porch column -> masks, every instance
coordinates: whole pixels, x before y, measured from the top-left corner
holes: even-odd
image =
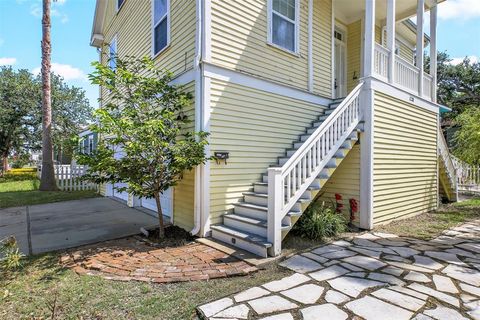
[[[363,71],[363,77],[373,76],[374,72],[374,58],[375,24],[375,0],[365,0],[365,26],[364,24],[365,32],[364,46],[363,63],[364,68]]]
[[[432,94],[432,100],[435,104],[437,101],[437,47],[436,43],[437,37],[437,5],[436,0],[433,0],[432,6],[430,10],[430,74],[432,77],[432,86],[431,90]]]
[[[387,0],[387,17],[386,21],[387,39],[387,47],[390,52],[388,67],[388,79],[389,83],[394,83],[395,75],[395,37],[396,33],[395,28],[395,6],[396,0]]]
[[[419,71],[418,84],[418,94],[421,98],[423,95],[423,82],[424,68],[423,64],[424,40],[424,25],[423,27],[424,19],[424,12],[425,0],[417,0],[417,32],[416,55],[416,64]]]

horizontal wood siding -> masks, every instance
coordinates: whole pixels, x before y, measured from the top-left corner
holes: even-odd
[[[215,161],[211,161],[210,192],[210,215],[213,223],[220,223],[222,214],[233,207],[232,204],[242,199],[242,192],[252,189],[252,183],[261,181],[261,175],[267,172],[268,165],[277,163],[277,157],[285,155],[285,150],[292,147],[292,142],[296,140],[322,111],[324,107],[314,104],[268,93],[262,91],[217,80],[212,80],[211,91],[211,151],[226,151],[231,153],[226,165],[223,161],[217,165]]]
[[[299,57],[267,44],[267,1],[262,0],[229,1],[219,0],[212,0],[212,62],[231,69],[248,73],[266,78],[289,85],[306,89],[307,85],[307,22],[308,12],[307,0],[301,1],[300,10],[300,22]]]
[[[361,76],[361,59],[362,25],[361,20],[352,23],[347,26],[347,91],[350,92],[353,90],[358,83]],[[355,75],[357,79],[353,79]]]
[[[332,52],[332,36],[331,32],[332,28],[332,4],[331,0],[314,0],[313,21],[313,42],[314,92],[323,96],[328,97],[332,97],[332,65],[333,61]]]
[[[117,53],[120,58],[128,56],[132,56],[140,58],[146,56],[151,56],[152,52],[151,9],[151,1],[147,0],[142,0],[138,1],[126,0],[120,10],[116,13],[115,4],[116,0],[108,0],[106,18],[103,33],[107,44],[111,42],[114,36],[117,35]],[[193,63],[195,52],[196,10],[196,6],[195,1],[171,0],[171,35],[170,46],[154,59],[157,67],[166,69],[177,75],[193,68]],[[108,48],[103,48],[102,62],[106,63],[108,59]],[[105,95],[108,93],[104,92],[101,94]]]
[[[437,114],[378,92],[375,92],[374,122],[374,224],[383,223],[395,219],[404,218],[429,211],[437,207]]]
[[[344,207],[342,211],[346,219],[350,220],[350,208],[349,199],[355,199],[358,204],[358,209],[360,209],[360,145],[356,144],[350,151],[321,190],[319,201],[325,201],[326,204],[335,204],[335,194],[337,193],[341,195],[343,199],[342,204],[343,202]],[[358,226],[360,213],[358,211],[355,216],[354,224]]]
[[[184,173],[183,179],[174,187],[173,194],[173,198],[174,206],[173,210],[174,218],[174,224],[189,231],[193,228],[194,222],[194,197],[195,175],[195,169]],[[191,82],[184,87],[185,92],[189,92],[193,98],[189,107],[184,109],[184,113],[190,121],[184,128],[184,132],[193,132],[195,129],[195,83]]]

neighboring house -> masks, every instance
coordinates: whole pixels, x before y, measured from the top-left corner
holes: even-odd
[[[80,152],[83,153],[89,154],[93,152],[96,149],[98,141],[98,134],[88,129],[84,129],[86,130],[81,131],[78,135],[80,139],[79,146]]]
[[[184,179],[163,198],[173,223],[200,236],[209,236],[261,255],[280,253],[282,239],[314,198],[334,201],[336,193],[342,195],[345,215],[349,216],[349,201],[354,198],[359,208],[352,223],[363,229],[371,229],[376,225],[437,209],[440,192],[453,201],[457,198],[454,174],[448,152],[439,136],[439,106],[436,102],[436,67],[428,75],[423,68],[423,47],[429,43],[432,62],[436,60],[436,5],[434,0],[298,0],[199,0],[195,1],[171,0],[97,0],[91,44],[102,49],[101,60],[106,63],[109,55],[152,56],[159,67],[167,68],[175,74],[174,84],[181,84],[195,97],[188,114],[193,121],[190,129],[210,132],[207,155],[218,154],[229,159],[210,162],[185,175]],[[422,16],[430,10],[430,39],[426,38]],[[149,206],[147,201],[123,194],[130,205]],[[110,197],[114,193],[108,186],[101,191]],[[407,20],[416,14],[418,27]]]

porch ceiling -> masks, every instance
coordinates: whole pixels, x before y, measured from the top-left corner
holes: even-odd
[[[363,18],[365,7],[365,0],[333,0],[335,16],[344,23],[349,24]],[[416,15],[417,0],[396,0],[396,20],[401,21]],[[386,18],[386,14],[387,0],[376,0],[376,20],[381,26]],[[426,9],[424,10],[428,11],[432,5],[433,0],[425,0]],[[438,0],[437,3],[440,3],[446,0]]]

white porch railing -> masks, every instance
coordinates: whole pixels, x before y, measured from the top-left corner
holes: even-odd
[[[420,72],[418,68],[398,55],[396,55],[395,60],[394,83],[412,93],[418,95],[419,89],[419,76]],[[386,81],[388,81],[389,75],[388,65],[389,61],[390,51],[376,42],[374,50],[374,71],[377,76]],[[423,96],[432,101],[432,77],[428,74],[424,74],[423,81]]]
[[[457,175],[456,170],[449,151],[448,146],[443,134],[439,128],[438,135],[438,146],[439,154],[444,164],[448,178],[453,190],[457,193],[458,192],[457,179]]]
[[[454,157],[451,158],[456,169],[458,185],[459,190],[466,191],[471,191],[480,192],[480,167],[471,165],[464,162]]]
[[[378,75],[388,80],[388,67],[389,57],[390,53],[388,49],[380,45],[376,44],[375,43],[374,58],[374,72]]]
[[[95,190],[97,189],[97,185],[89,182],[84,181],[80,179],[85,174],[87,170],[87,166],[77,165],[54,165],[55,178],[59,189],[65,191]],[[38,172],[39,178],[41,175],[41,164],[38,168]]]
[[[281,249],[281,226],[282,220],[318,176],[335,153],[357,126],[361,117],[360,104],[360,93],[363,83],[360,83],[327,118],[290,158],[282,167],[268,168],[268,240],[273,246],[273,254],[279,254]]]

